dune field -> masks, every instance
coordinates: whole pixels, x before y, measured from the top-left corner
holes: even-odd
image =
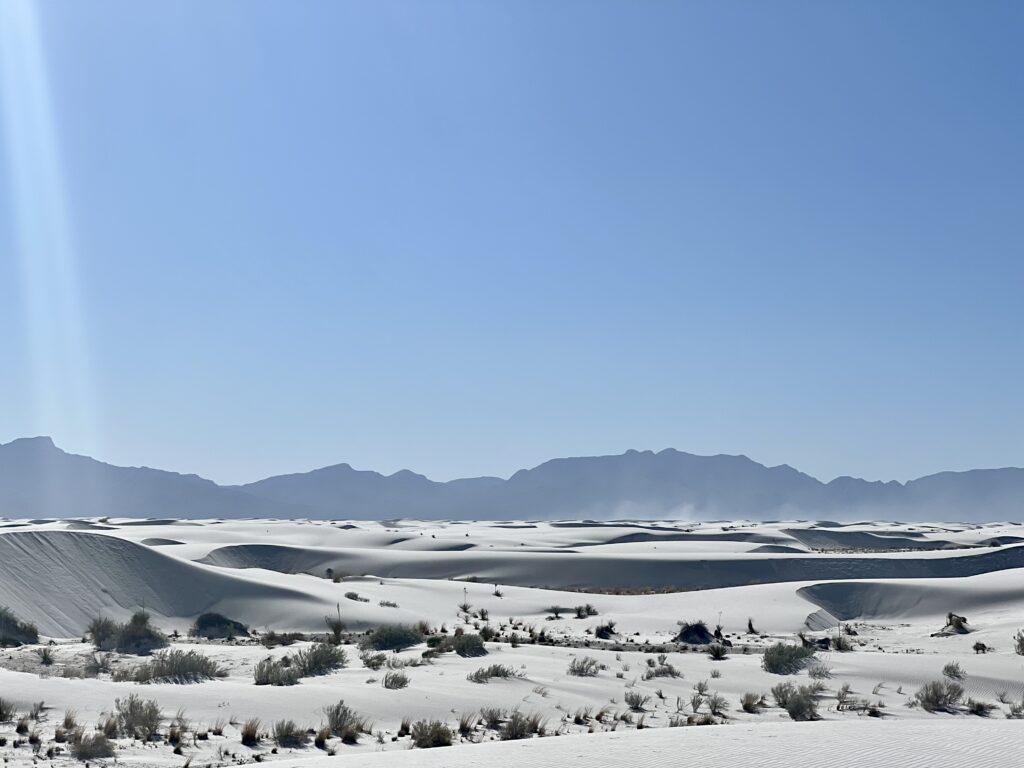
[[[737,765],[754,749],[765,766],[818,755],[823,763],[922,765],[945,758],[975,765],[1013,765],[1024,736],[1024,634],[1024,525],[773,522],[488,522],[95,519],[4,521],[0,532],[0,637],[0,753],[8,764],[115,760],[138,765],[228,765],[245,763],[468,766],[515,759],[520,765],[661,765],[665,755],[688,754],[702,766]],[[819,734],[829,734],[828,760],[820,751]]]

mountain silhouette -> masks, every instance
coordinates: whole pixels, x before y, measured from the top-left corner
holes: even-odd
[[[985,521],[1021,519],[1024,512],[1024,470],[1015,467],[938,473],[907,482],[874,482],[843,476],[825,483],[786,465],[768,467],[741,455],[700,456],[671,449],[656,452],[631,450],[619,455],[554,459],[504,478],[485,477],[439,482],[407,470],[388,475],[340,464],[308,472],[271,477],[242,486],[221,486],[204,478],[147,468],[119,467],[60,450],[49,437],[23,438],[0,446],[0,515],[9,518],[44,518],[105,516],[202,518],[213,517],[285,517],[387,519],[403,517],[432,519],[601,519],[624,518],[871,519]]]

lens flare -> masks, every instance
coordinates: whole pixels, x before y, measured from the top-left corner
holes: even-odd
[[[16,255],[21,273],[22,301],[27,320],[33,389],[33,426],[37,434],[56,434],[83,448],[98,449],[85,320],[82,310],[55,123],[45,59],[36,8],[32,0],[8,0],[0,5],[0,91],[13,211]]]

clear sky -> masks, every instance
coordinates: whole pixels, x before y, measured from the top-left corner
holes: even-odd
[[[339,462],[389,472],[405,467],[439,478],[510,472],[552,457],[671,447],[698,453],[744,453],[767,464],[788,463],[825,480],[839,474],[898,480],[945,469],[1024,464],[1024,2],[677,2],[646,0],[559,2],[276,2],[0,1],[0,441],[48,433],[63,447],[116,463],[151,465],[235,483]]]

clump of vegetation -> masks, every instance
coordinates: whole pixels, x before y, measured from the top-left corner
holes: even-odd
[[[327,722],[326,726],[334,736],[338,737],[346,744],[356,744],[359,736],[362,733],[369,733],[372,729],[368,721],[351,708],[346,705],[340,700],[337,704],[328,706],[324,711]]]
[[[387,655],[382,652],[376,652],[369,649],[364,649],[360,651],[360,659],[365,666],[370,669],[376,671],[383,667],[387,660]]]
[[[994,711],[998,709],[998,705],[991,703],[969,698],[965,706],[968,713],[974,715],[982,717],[988,717]]]
[[[502,741],[517,740],[529,738],[534,734],[542,733],[544,726],[541,716],[537,714],[527,715],[515,709],[500,728],[499,737]]]
[[[113,745],[104,733],[97,733],[86,736],[80,729],[75,732],[70,744],[71,754],[77,759],[84,762],[113,757],[114,753]]]
[[[504,679],[510,679],[522,676],[509,666],[498,664],[494,664],[489,666],[481,668],[467,675],[467,680],[477,683],[486,683],[491,679],[495,678]]]
[[[345,597],[350,600],[358,602],[369,602],[369,599],[361,596],[355,591],[349,591],[345,593]]]
[[[119,624],[102,617],[95,618],[89,625],[89,631],[97,648],[106,651],[115,650],[121,653],[140,655],[147,655],[158,649],[168,647],[168,638],[150,623],[150,615],[144,611],[136,611],[127,623]]]
[[[149,741],[157,735],[162,718],[158,703],[154,700],[144,700],[136,694],[131,694],[126,699],[115,699],[115,714],[118,733],[123,737]]]
[[[795,674],[802,670],[815,655],[814,648],[795,645],[789,645],[781,642],[774,644],[765,650],[762,660],[762,668],[769,673],[785,675]]]
[[[45,647],[34,649],[35,656],[37,655],[42,666],[50,666],[54,663],[55,659],[53,651],[49,646],[43,646]]]
[[[112,678],[118,682],[130,681],[140,683],[164,683],[187,684],[226,676],[227,672],[211,659],[195,651],[169,650],[153,656],[151,660],[128,670],[118,670]]]
[[[567,672],[570,675],[584,677],[595,677],[603,667],[594,657],[584,656],[572,659],[568,665]]]
[[[386,673],[383,680],[383,687],[393,690],[400,689],[407,687],[409,683],[409,678],[403,671],[393,670]]]
[[[648,659],[648,666],[644,673],[644,680],[664,677],[677,678],[681,676],[677,669],[672,664],[668,662],[666,654],[659,654],[656,661],[653,659]]]
[[[846,652],[853,651],[854,647],[852,642],[846,634],[842,633],[838,633],[830,638],[830,642],[832,650],[840,652]]]
[[[481,707],[480,714],[487,728],[496,729],[500,727],[505,715],[504,710],[497,707]]]
[[[588,603],[584,605],[579,605],[575,607],[575,614],[577,619],[582,619],[584,618],[598,615],[597,609],[591,604]]]
[[[605,623],[597,626],[594,630],[594,634],[596,638],[604,640],[609,640],[616,634],[616,622],[611,620],[610,620]]]
[[[200,615],[195,621],[189,631],[189,636],[211,639],[226,639],[230,640],[240,636],[246,636],[250,633],[248,627],[242,623],[226,617],[218,613],[208,612]]]
[[[443,722],[436,720],[420,720],[412,725],[410,731],[413,745],[417,748],[429,748],[451,746],[453,739],[453,733]]]
[[[310,648],[297,652],[293,663],[300,677],[322,676],[345,666],[347,659],[345,651],[337,646],[327,643],[315,643]]]
[[[261,724],[259,718],[250,718],[244,722],[241,731],[241,742],[243,746],[252,747],[258,746],[260,739],[259,729]]]
[[[258,662],[254,669],[254,679],[256,685],[288,686],[298,684],[300,677],[299,671],[295,667],[269,657]]]
[[[708,646],[708,657],[714,661],[721,661],[726,659],[728,654],[728,649],[724,644],[718,643],[714,643]]]
[[[465,658],[482,656],[488,653],[482,638],[479,634],[466,633],[452,638],[450,644],[452,650],[458,655]]]
[[[953,661],[944,665],[942,672],[943,676],[950,680],[961,681],[965,680],[967,676],[965,671],[958,662]]]
[[[0,723],[5,722],[9,722],[13,720],[16,713],[16,707],[14,703],[0,697]]]
[[[956,712],[964,695],[964,688],[960,683],[950,679],[932,681],[927,683],[916,692],[912,701],[926,711],[931,713],[938,712]]]
[[[274,724],[273,731],[274,740],[281,748],[295,748],[303,746],[307,743],[307,738],[306,731],[295,723],[293,720],[288,719],[278,721]]]
[[[1024,630],[1020,630],[1012,637],[1015,653],[1019,655],[1024,655]]]
[[[21,645],[38,643],[39,639],[38,631],[34,623],[21,621],[8,607],[0,606],[0,647],[16,647]]]
[[[386,625],[378,628],[368,635],[362,644],[364,648],[368,648],[379,651],[393,650],[400,651],[423,642],[423,635],[418,629],[402,625]]]
[[[742,694],[740,704],[743,711],[752,714],[758,714],[766,705],[763,695],[749,692]]]
[[[645,695],[638,691],[632,690],[627,690],[624,695],[624,701],[631,710],[635,712],[641,712],[645,711],[646,704],[650,701],[650,696]]]
[[[269,649],[279,646],[289,646],[298,641],[304,641],[307,637],[302,633],[293,632],[291,633],[281,633],[271,630],[262,637],[260,643]]]
[[[819,680],[828,679],[832,677],[832,670],[830,666],[822,662],[815,661],[807,665],[808,676],[812,679]]]
[[[801,686],[790,692],[783,706],[793,721],[809,721],[818,719],[817,702],[817,689],[813,686]]]

